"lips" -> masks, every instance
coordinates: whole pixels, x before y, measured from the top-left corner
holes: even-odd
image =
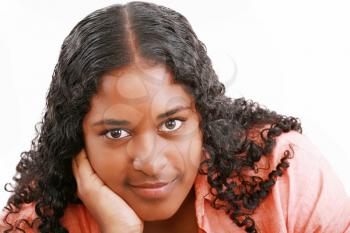
[[[169,183],[171,182],[157,182],[155,183],[146,183],[135,185],[130,185],[137,188],[160,188],[168,184]]]
[[[164,200],[169,197],[171,193],[174,188],[177,178],[175,178],[175,179],[169,182],[144,183],[135,185],[130,185],[132,192],[133,192],[138,196],[145,200],[149,200],[153,201],[157,200]]]

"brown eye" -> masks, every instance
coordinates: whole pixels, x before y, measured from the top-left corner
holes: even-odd
[[[166,127],[161,127],[161,131],[170,132],[177,130],[180,126],[181,127],[184,121],[185,120],[177,119],[170,119],[166,121],[161,125]]]
[[[108,130],[105,134],[106,137],[110,139],[119,139],[127,136],[128,136],[128,134],[125,130],[121,129],[111,129],[113,130]],[[126,132],[126,135],[126,136],[125,135],[125,133],[122,132]],[[122,135],[123,137],[121,137]]]

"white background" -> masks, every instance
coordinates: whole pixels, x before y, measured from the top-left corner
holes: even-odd
[[[350,4],[346,1],[333,0],[325,1],[298,0],[290,1],[273,0],[209,1],[178,1],[153,1],[174,9],[181,13],[189,20],[198,36],[207,46],[208,52],[221,79],[226,85],[228,95],[235,97],[243,96],[257,101],[267,107],[283,114],[299,117],[306,135],[316,144],[333,167],[350,195],[350,178],[348,141],[349,123],[349,112],[350,45]],[[34,126],[41,118],[45,103],[45,97],[58,56],[61,44],[75,24],[92,11],[114,3],[121,3],[125,1],[24,1],[13,0],[0,2],[0,81],[1,130],[0,137],[0,205],[4,205],[8,195],[2,188],[5,183],[10,181],[15,172],[15,168],[21,152],[29,149],[31,140],[34,136]]]

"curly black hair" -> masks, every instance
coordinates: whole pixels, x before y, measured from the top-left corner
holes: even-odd
[[[173,73],[175,82],[182,84],[188,92],[194,97],[196,109],[201,115],[200,126],[203,132],[203,146],[211,156],[200,164],[199,174],[207,175],[210,191],[215,197],[211,204],[216,209],[225,208],[228,217],[247,232],[259,232],[251,216],[259,204],[270,192],[277,179],[290,164],[286,161],[292,157],[290,151],[286,150],[281,161],[265,180],[257,176],[252,176],[248,179],[241,174],[244,167],[253,170],[258,169],[256,163],[264,156],[268,156],[275,144],[275,138],[283,133],[293,130],[303,132],[298,118],[278,114],[255,102],[244,98],[233,99],[225,95],[225,86],[219,80],[214,70],[205,45],[198,39],[190,24],[184,16],[169,8],[151,3],[134,1],[126,4],[116,4],[94,11],[79,22],[64,40],[47,95],[43,119],[35,126],[36,136],[32,141],[30,150],[22,153],[13,178],[15,184],[7,183],[4,190],[12,193],[3,209],[7,211],[5,221],[9,227],[5,232],[22,229],[18,226],[24,222],[32,227],[35,220],[39,221],[38,230],[44,233],[49,232],[64,233],[69,231],[59,223],[68,204],[73,203],[83,203],[76,195],[77,185],[71,169],[72,158],[84,147],[82,121],[90,106],[90,100],[97,90],[102,75],[112,69],[133,63],[138,58],[160,62],[167,65]],[[19,212],[23,204],[35,202],[35,211],[37,218],[31,222],[25,219],[11,223],[7,221],[8,216]],[[261,144],[248,136],[252,129],[259,129]],[[8,191],[8,185],[13,189]],[[234,181],[227,181],[234,177]],[[217,200],[221,201],[219,206]]]

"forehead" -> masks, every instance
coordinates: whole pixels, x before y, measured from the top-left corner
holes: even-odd
[[[89,115],[95,118],[106,118],[116,114],[121,114],[126,113],[135,117],[143,117],[147,113],[156,115],[178,106],[191,106],[194,110],[194,105],[192,96],[186,92],[182,85],[174,83],[172,72],[164,65],[160,64],[150,66],[141,64],[137,65],[133,64],[125,67],[115,69],[103,76],[101,80],[100,85],[96,94],[91,101],[91,108]]]

